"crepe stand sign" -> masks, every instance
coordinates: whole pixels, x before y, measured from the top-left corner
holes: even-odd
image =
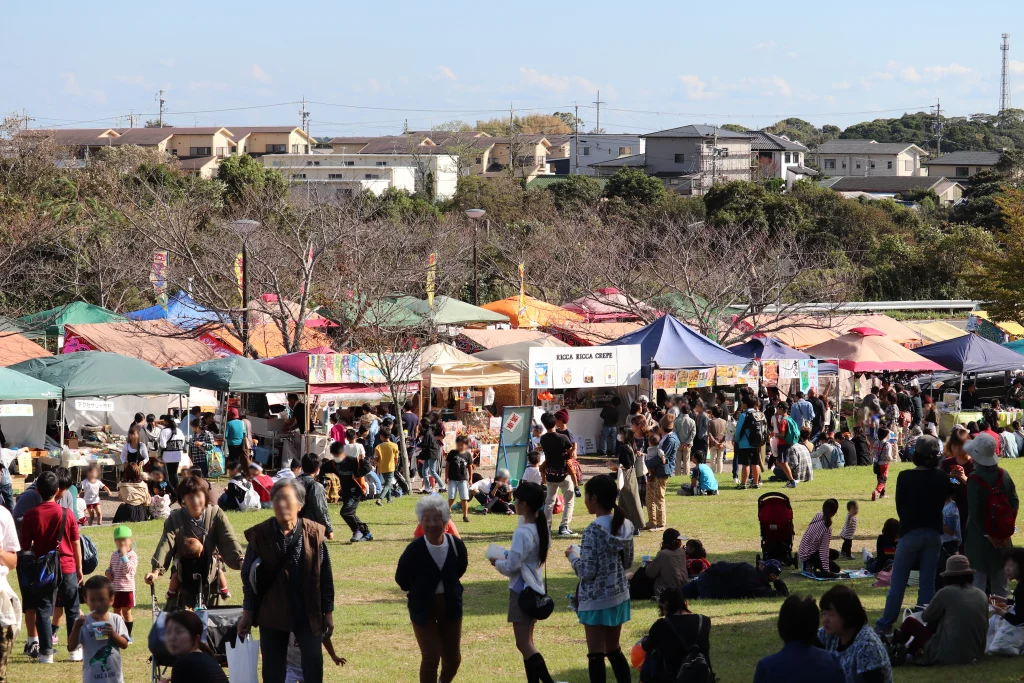
[[[759,385],[760,375],[760,362],[753,360],[742,366],[738,379],[737,384],[750,386],[757,389]]]

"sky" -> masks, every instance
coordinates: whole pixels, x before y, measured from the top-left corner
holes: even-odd
[[[941,98],[942,111],[951,116],[998,111],[1002,32],[1010,33],[1010,73],[1013,102],[1024,109],[1024,2],[913,0],[769,3],[591,2],[560,5],[528,1],[515,3],[306,1],[301,3],[180,0],[154,3],[39,0],[4,4],[0,18],[0,114],[26,112],[32,127],[128,127],[131,112],[141,121],[157,117],[157,91],[164,90],[168,123],[179,126],[299,125],[302,98],[306,98],[313,136],[398,134],[404,125],[423,130],[454,119],[467,121],[519,114],[570,111],[577,105],[587,130],[595,125],[600,90],[600,126],[608,132],[644,133],[692,123],[739,124],[757,128],[790,116],[842,126],[924,110]]]

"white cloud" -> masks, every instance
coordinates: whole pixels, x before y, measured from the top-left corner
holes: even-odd
[[[439,65],[437,69],[440,75],[444,78],[451,81],[456,81],[457,77],[453,71],[447,66]]]
[[[836,90],[845,90],[850,88],[850,83],[846,81],[837,81],[832,83],[832,88]]]
[[[1019,61],[1015,60],[1010,60],[1009,64],[1009,68],[1011,72],[1016,73],[1020,73],[1024,72],[1024,62]]]
[[[772,49],[776,47],[777,43],[774,41],[764,41],[766,42],[755,43],[751,48],[752,51],[759,51]]]
[[[523,81],[528,85],[555,92],[565,92],[572,88],[588,90],[594,90],[598,87],[585,78],[578,76],[565,76],[554,74],[543,74],[534,69],[520,67],[520,73]]]
[[[89,97],[100,103],[105,103],[107,98],[103,91],[97,89],[83,88],[78,82],[74,72],[64,72],[59,75],[64,82],[64,92],[68,94]]]
[[[251,77],[255,80],[264,83],[272,83],[272,77],[268,74],[257,64],[253,63],[251,66]]]
[[[771,79],[771,84],[777,89],[778,93],[784,97],[789,98],[792,96],[792,89],[789,83],[781,77],[776,76]]]
[[[923,70],[928,77],[934,80],[949,77],[977,78],[980,75],[972,68],[961,65],[957,63],[952,63],[948,65],[938,65],[925,67]]]
[[[227,85],[224,83],[216,81],[204,80],[199,81],[193,81],[188,84],[189,89],[196,90],[211,90],[222,91],[226,89]]]
[[[921,77],[915,67],[910,66],[900,70],[900,74],[902,78],[906,81],[916,82],[921,80]]]
[[[707,90],[707,84],[697,76],[693,75],[680,75],[679,79],[685,90],[687,98],[691,100],[703,100],[717,97],[719,93],[711,92]]]
[[[832,104],[835,102],[835,98],[831,95],[825,95],[823,99],[827,103]]]

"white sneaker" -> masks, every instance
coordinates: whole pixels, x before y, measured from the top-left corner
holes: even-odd
[[[48,655],[39,655],[37,658],[37,663],[42,664],[53,664],[54,662],[52,653]]]
[[[739,483],[739,478],[737,477],[733,477],[734,483],[738,485]]]
[[[79,648],[71,652],[69,661],[74,662],[82,662],[84,657],[84,649],[80,646]]]

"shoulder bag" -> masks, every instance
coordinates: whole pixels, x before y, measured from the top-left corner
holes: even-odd
[[[546,570],[547,564],[545,561],[544,584],[544,593],[539,593],[527,585],[520,593],[518,599],[518,604],[521,610],[528,616],[534,619],[541,620],[547,619],[552,613],[555,606],[554,601],[546,592]]]

